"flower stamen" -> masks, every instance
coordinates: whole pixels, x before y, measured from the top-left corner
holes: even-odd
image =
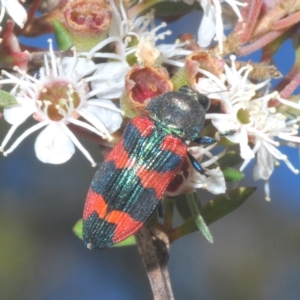
[[[10,148],[3,152],[3,155],[6,156],[14,150],[24,139],[32,133],[46,126],[48,122],[46,121],[44,121],[36,124],[28,129],[16,139],[14,143],[12,144]],[[2,149],[2,144],[1,147]]]
[[[68,128],[65,124],[61,123],[61,128],[68,136],[74,144],[83,154],[91,163],[92,167],[96,167],[97,165],[97,164],[93,159],[89,153],[82,145],[75,136]]]

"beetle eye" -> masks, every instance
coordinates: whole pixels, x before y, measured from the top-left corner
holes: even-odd
[[[183,86],[178,90],[183,93],[191,96],[197,99],[197,100],[206,111],[209,109],[210,105],[210,99],[205,95],[201,94],[193,89],[187,86]]]
[[[203,107],[206,111],[209,109],[211,103],[209,98],[208,97],[204,95],[199,93],[198,96],[198,101]]]

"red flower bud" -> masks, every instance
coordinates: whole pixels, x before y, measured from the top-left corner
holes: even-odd
[[[129,104],[132,109],[136,111],[142,112],[152,98],[159,95],[173,90],[173,85],[169,78],[167,71],[161,67],[143,67],[139,65],[135,65],[126,76],[126,90]]]

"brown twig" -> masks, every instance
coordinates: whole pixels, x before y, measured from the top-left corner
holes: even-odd
[[[145,226],[135,235],[139,251],[142,257],[152,289],[154,300],[174,300],[170,279],[167,267],[167,263],[169,255],[169,242],[167,237],[162,231],[154,236],[148,227]]]

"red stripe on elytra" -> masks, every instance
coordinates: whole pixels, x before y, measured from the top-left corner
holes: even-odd
[[[110,223],[117,225],[114,231],[114,235],[113,239],[115,243],[124,239],[132,234],[138,230],[143,224],[143,222],[140,222],[133,219],[128,213],[116,210],[114,210],[108,213],[107,212],[108,207],[102,195],[96,193],[89,189],[87,200],[85,206],[83,215],[83,219],[86,220],[93,212],[97,212],[100,219],[103,219]]]
[[[113,240],[115,243],[124,239],[136,232],[143,224],[143,222],[140,222],[133,219],[128,213],[116,210],[114,210],[109,213],[106,219],[107,221],[116,225],[114,232]]]
[[[152,188],[156,191],[156,196],[159,200],[161,198],[168,185],[172,180],[179,170],[180,166],[176,170],[168,171],[170,172],[159,173],[153,170],[148,170],[141,166],[137,171],[136,173],[139,177],[144,188]]]
[[[185,143],[183,141],[176,137],[169,135],[167,135],[161,143],[161,147],[163,151],[170,151],[180,156],[185,156],[187,152],[187,147]]]
[[[123,138],[121,138],[117,145],[115,147],[110,153],[106,159],[106,161],[114,161],[116,168],[121,169],[128,167],[130,159],[128,153],[124,148],[123,143]]]
[[[154,123],[148,118],[144,116],[136,116],[131,122],[136,128],[137,129],[138,129],[141,136],[145,137],[149,136],[152,132],[154,128]]]
[[[99,218],[103,218],[106,216],[107,212],[107,204],[101,194],[98,194],[91,189],[89,189],[85,205],[84,209],[83,218],[85,220],[95,211],[98,213],[99,217]]]

